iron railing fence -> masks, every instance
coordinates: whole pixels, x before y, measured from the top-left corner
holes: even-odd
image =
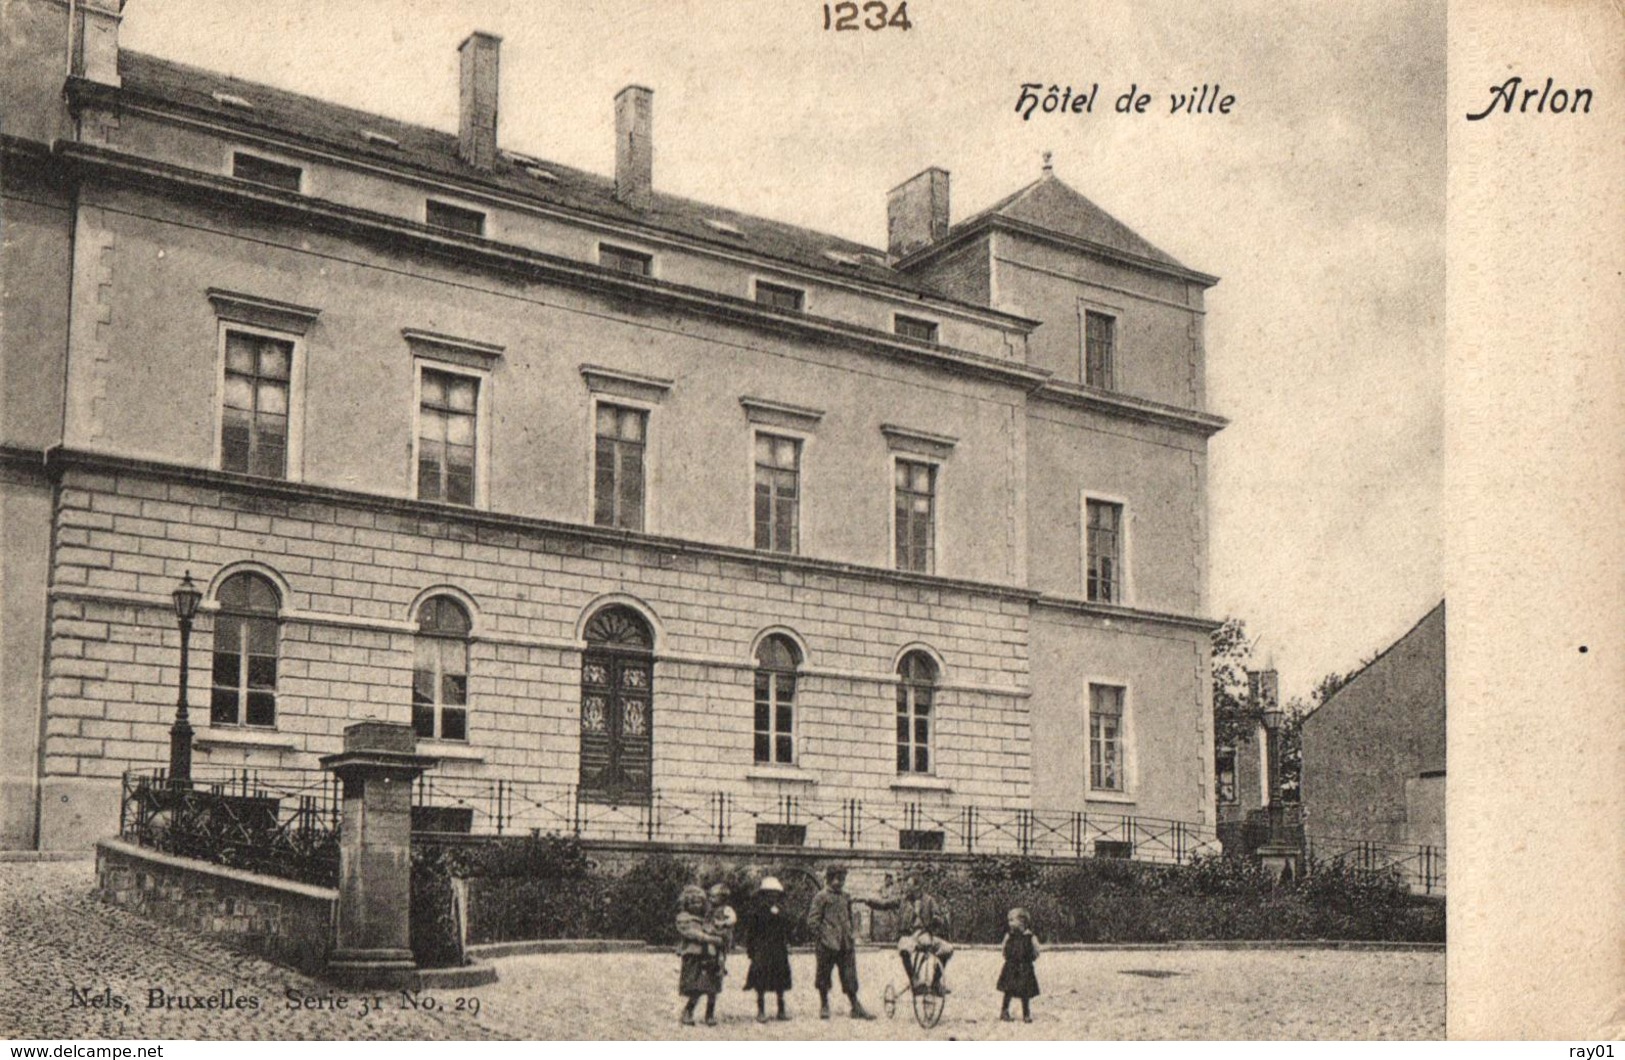
[[[656,789],[644,803],[608,803],[582,796],[574,785],[426,775],[414,784],[414,827],[421,830],[494,835],[561,833],[590,839],[697,844],[790,846],[826,850],[933,852],[1073,858],[1100,856],[1179,864],[1200,853],[1219,853],[1219,843],[1211,827],[1162,818],[1077,811],[1037,811],[1022,807],[975,804],[941,805],[916,801],[893,803],[855,798],[822,799],[799,795]]]
[[[1394,872],[1415,893],[1442,896],[1446,894],[1447,868],[1446,847],[1427,844],[1405,844],[1310,834],[1305,834],[1303,844],[1304,854],[1313,861],[1341,863],[1361,873]]]
[[[1183,863],[1195,855],[1220,852],[1213,830],[1193,823],[1154,817],[974,804],[889,803],[855,798],[822,799],[799,795],[658,789],[643,804],[609,803],[582,797],[575,785],[426,774],[413,785],[413,830],[489,835],[563,834],[589,839],[660,843],[786,846],[825,850],[935,852],[1068,858],[1114,857],[1161,863]],[[342,788],[333,774],[313,769],[239,769],[203,767],[184,784],[157,772],[124,775],[120,833],[126,839],[156,850],[325,886],[336,885]],[[1343,863],[1362,873],[1395,872],[1416,894],[1445,895],[1448,861],[1445,848],[1306,834],[1302,850],[1312,860]]]
[[[338,885],[338,841],[342,796],[336,776],[318,770],[215,769],[195,768],[189,781],[175,781],[162,771],[146,774],[127,772],[123,776],[120,833],[124,839],[158,851],[321,886]]]

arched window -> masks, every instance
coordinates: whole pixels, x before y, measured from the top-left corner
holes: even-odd
[[[798,649],[788,637],[776,634],[763,638],[756,653],[754,746],[756,763],[793,764],[795,760],[794,709],[796,685],[796,670],[801,661]]]
[[[646,805],[652,794],[652,662],[653,634],[646,620],[633,608],[613,604],[596,612],[585,625],[581,685],[579,798],[587,801]]]
[[[470,617],[462,604],[452,597],[441,595],[425,600],[419,610],[413,685],[413,724],[417,737],[424,739],[467,740],[467,700]]]
[[[899,663],[898,671],[896,732],[897,736],[897,772],[927,774],[932,771],[931,742],[934,726],[933,711],[935,686],[938,678],[937,665],[924,651],[910,651]]]
[[[279,595],[271,582],[262,575],[242,571],[223,580],[216,595],[219,609],[214,623],[211,710],[211,725],[276,726],[276,699],[279,631],[278,627]]]

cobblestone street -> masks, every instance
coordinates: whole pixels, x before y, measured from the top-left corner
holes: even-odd
[[[290,1009],[287,990],[318,999],[335,993],[318,981],[101,905],[90,895],[94,869],[89,861],[57,864],[0,863],[0,904],[7,927],[0,939],[0,964],[10,973],[0,981],[0,1036],[40,1038],[431,1038],[898,1038],[922,1038],[904,1003],[890,1020],[880,1009],[884,986],[902,977],[894,953],[875,948],[859,955],[863,999],[880,1018],[871,1023],[851,1021],[839,1000],[832,1020],[817,1020],[810,955],[793,955],[792,1022],[754,1023],[754,998],[739,990],[747,962],[734,956],[716,1028],[677,1026],[676,959],[660,953],[534,955],[499,959],[500,982],[474,990],[434,992],[436,1011],[403,1011],[399,994],[385,994],[383,1010],[362,1015],[352,993],[344,1011]],[[1047,953],[1037,965],[1042,988],[1032,1025],[998,1022],[997,952],[963,949],[950,967],[951,996],[936,1038],[1438,1038],[1444,1035],[1445,997],[1443,952],[1092,950]],[[260,1008],[228,1011],[167,1010],[147,1007],[153,987],[172,995],[258,997]],[[75,986],[93,1000],[108,991],[129,1003],[121,1011],[73,1005]],[[479,1014],[452,1009],[459,997],[479,1000]]]

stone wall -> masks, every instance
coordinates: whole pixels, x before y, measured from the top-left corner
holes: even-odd
[[[63,473],[57,517],[58,550],[51,604],[46,772],[51,779],[96,779],[114,793],[122,770],[164,762],[178,676],[178,633],[167,596],[185,571],[209,590],[194,630],[191,684],[201,767],[314,767],[316,755],[337,752],[344,726],[368,718],[410,722],[415,602],[434,589],[451,589],[473,604],[469,741],[422,744],[421,753],[447,757],[437,775],[575,784],[579,734],[581,624],[601,602],[628,602],[645,612],[654,628],[655,787],[772,796],[778,790],[824,799],[1025,804],[1030,793],[1031,757],[1028,711],[1028,601],[1024,596],[955,583],[932,584],[838,565],[770,559],[483,513],[450,513],[311,487],[236,484],[227,476],[154,470],[99,471],[70,466]],[[258,569],[282,589],[276,729],[214,728],[208,722],[213,590],[224,573]],[[797,768],[753,780],[753,643],[765,629],[791,630],[807,650],[798,685]],[[933,778],[914,788],[895,769],[895,678],[898,655],[920,645],[940,658]]]
[[[118,840],[106,840],[96,845],[98,890],[104,900],[142,916],[185,930],[221,938],[229,944],[314,974],[323,968],[333,936],[333,918],[339,892],[150,851]]]

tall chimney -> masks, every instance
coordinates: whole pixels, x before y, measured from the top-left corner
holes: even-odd
[[[652,203],[652,89],[630,84],[615,96],[616,149],[615,168],[615,195],[619,201],[635,209],[646,210]]]
[[[69,5],[74,17],[69,28],[69,71],[71,75],[111,86],[120,86],[121,80],[118,70],[119,30],[125,0],[81,0],[75,5]]]
[[[481,169],[491,169],[496,161],[500,37],[485,32],[475,31],[460,46],[460,86],[459,155],[467,163]]]
[[[938,167],[931,167],[892,189],[887,198],[888,230],[888,251],[895,257],[902,257],[945,237],[949,227],[949,172]]]

